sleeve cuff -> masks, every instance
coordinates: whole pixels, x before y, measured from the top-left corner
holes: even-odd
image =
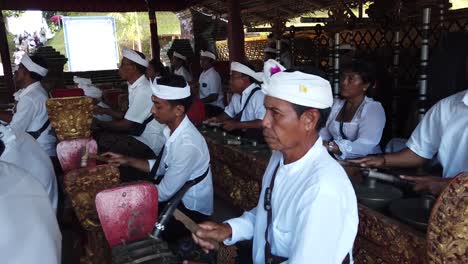
[[[347,140],[334,140],[335,143],[339,148],[342,154],[340,155],[336,155],[336,154],[334,155],[338,157],[343,160],[344,160],[348,157],[348,153],[352,150],[352,148]]]
[[[242,222],[246,221],[240,218],[242,217],[237,217],[239,218],[234,218],[223,222],[229,225],[230,225],[232,232],[231,237],[223,241],[224,244],[228,246],[233,245],[239,241],[243,240],[242,231]]]
[[[233,118],[233,115],[226,110],[224,110],[225,115],[226,114],[231,118]]]
[[[427,151],[422,150],[413,140],[411,137],[407,142],[406,145],[410,150],[417,154],[417,155],[426,159],[432,159],[435,153],[431,153]]]

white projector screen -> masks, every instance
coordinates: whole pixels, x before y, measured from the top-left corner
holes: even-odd
[[[113,17],[63,17],[65,43],[68,60],[68,67],[69,71],[88,71],[101,70],[116,69],[118,64],[118,48],[115,27],[115,21]]]

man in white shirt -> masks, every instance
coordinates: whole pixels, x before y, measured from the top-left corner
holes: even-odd
[[[438,160],[443,168],[443,173],[442,177],[436,176],[400,176],[402,178],[413,182],[415,191],[428,191],[434,194],[439,194],[448,184],[451,179],[463,173],[468,171],[468,153],[467,149],[468,143],[468,89],[443,99],[437,103],[429,110],[413,132],[410,138],[406,144],[408,147],[399,152],[376,156],[371,156],[351,161],[365,167],[420,167],[427,163],[436,155]]]
[[[156,120],[166,125],[164,132],[166,143],[157,160],[147,160],[124,156],[113,153],[105,153],[104,156],[110,157],[109,162],[119,165],[131,166],[147,173],[154,177],[158,193],[161,211],[165,205],[186,182],[197,179],[201,180],[186,192],[178,208],[197,222],[205,221],[213,211],[213,194],[212,177],[209,164],[210,160],[208,148],[205,140],[188,118],[186,114],[192,102],[190,88],[183,78],[177,75],[168,75],[156,80],[152,85],[153,95],[152,100],[154,104],[152,112]],[[189,233],[178,221],[172,220],[163,233],[163,239],[173,241]]]
[[[341,263],[347,254],[351,252],[358,226],[357,200],[351,184],[343,168],[330,156],[322,145],[319,131],[324,125],[333,100],[330,84],[326,80],[314,75],[297,72],[284,72],[284,68],[272,59],[265,63],[263,91],[266,95],[264,103],[267,112],[262,124],[265,140],[273,152],[263,178],[262,188],[257,206],[240,217],[229,220],[222,224],[208,222],[200,224],[200,228],[193,237],[196,243],[206,250],[211,250],[215,248],[207,239],[222,241],[227,245],[231,245],[239,241],[253,239],[253,263],[280,263],[286,261],[290,263]]]
[[[172,56],[171,63],[174,70],[174,74],[178,75],[183,76],[185,80],[189,83],[192,81],[192,77],[189,71],[187,70],[186,65],[187,61],[187,57],[183,55],[176,51],[174,51]]]
[[[0,139],[3,143],[5,147],[4,153],[0,156],[0,160],[11,163],[26,170],[42,185],[49,196],[50,202],[54,210],[57,210],[58,196],[57,181],[53,165],[50,158],[42,149],[36,141],[27,133],[0,124]]]
[[[16,264],[33,263],[61,264],[61,249],[62,239],[61,234],[54,211],[50,204],[48,196],[41,185],[34,179],[30,173],[13,164],[2,161],[0,161],[0,232],[1,236],[0,245],[0,254],[2,263]]]
[[[165,139],[163,133],[164,126],[152,118],[151,109],[152,105],[151,98],[151,91],[150,82],[145,75],[148,64],[143,54],[129,49],[123,49],[123,57],[119,70],[120,77],[128,82],[129,102],[129,109],[124,113],[114,111],[108,108],[98,108],[95,114],[106,114],[112,116],[114,120],[106,122],[95,120],[97,125],[105,131],[97,136],[98,145],[103,153],[109,151],[141,158],[154,158],[164,144]],[[147,175],[141,174],[131,169],[130,171],[120,171],[125,181],[144,178]]]
[[[40,57],[35,55],[31,57],[24,55],[14,77],[15,79],[16,87],[21,88],[14,95],[17,102],[16,106],[16,110],[11,119],[7,117],[3,116],[2,120],[8,123],[15,129],[29,133],[34,137],[45,152],[50,156],[56,156],[56,139],[51,130],[52,128],[49,121],[46,106],[46,102],[48,98],[48,94],[42,86],[40,82],[47,74],[48,71],[46,62]]]
[[[205,104],[205,110],[207,117],[211,117],[216,116],[222,113],[224,108],[224,95],[221,77],[218,72],[214,68],[214,64],[216,60],[215,54],[209,51],[200,51],[200,64],[203,71],[199,78],[199,90],[200,98]]]
[[[225,108],[223,113],[209,120],[212,122],[220,122],[223,124],[223,128],[229,131],[244,129],[262,129],[262,121],[265,115],[265,108],[263,104],[264,100],[264,95],[261,91],[260,84],[262,81],[262,73],[257,73],[250,67],[238,62],[231,62],[231,90],[234,93],[229,104]]]

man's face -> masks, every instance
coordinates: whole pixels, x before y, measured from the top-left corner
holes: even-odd
[[[22,65],[24,64],[20,64],[14,74],[14,80],[17,88],[25,88],[24,85],[27,74],[29,74],[28,70]]]
[[[174,68],[180,67],[183,63],[183,62],[184,61],[179,58],[175,56],[173,56],[171,60],[171,63]]]
[[[248,85],[248,77],[240,73],[235,71],[231,71],[230,79],[231,87],[232,92],[236,93],[241,94],[243,91]]]
[[[210,68],[212,64],[212,60],[210,58],[206,57],[200,57],[200,65],[203,70],[206,70]]]
[[[152,96],[153,106],[151,110],[151,112],[156,120],[160,123],[163,124],[167,124],[171,122],[176,118],[177,114],[177,107],[172,106],[167,100],[161,99],[155,96]]]
[[[265,96],[264,105],[266,109],[266,114],[262,122],[263,134],[266,142],[272,150],[284,151],[295,148],[302,143],[304,132],[303,124],[297,115],[291,103],[283,100],[268,96]]]
[[[135,72],[136,68],[136,67],[133,62],[127,59],[128,58],[123,58],[119,66],[119,68],[118,72],[120,77],[124,80],[129,80],[130,77],[134,70]]]

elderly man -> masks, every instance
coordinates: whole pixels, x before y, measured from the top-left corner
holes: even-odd
[[[3,143],[5,147],[3,153],[0,157],[0,160],[11,163],[26,170],[43,186],[44,190],[48,193],[51,205],[55,211],[57,209],[58,197],[57,181],[53,165],[49,157],[32,137],[26,133],[0,124],[0,139]]]
[[[434,176],[419,177],[411,176],[401,176],[401,177],[414,183],[414,189],[417,191],[428,191],[434,194],[439,194],[448,184],[452,178],[464,172],[468,172],[468,153],[467,149],[468,143],[468,89],[443,99],[437,103],[429,110],[413,132],[410,138],[406,144],[408,146],[400,152],[368,157],[351,161],[365,167],[421,167],[429,161],[436,155],[443,168],[443,172],[442,177]]]
[[[148,64],[143,54],[129,49],[124,49],[122,53],[123,57],[119,69],[119,73],[120,77],[128,82],[128,90],[129,108],[125,113],[117,112],[107,108],[98,108],[97,114],[106,114],[112,116],[114,120],[107,122],[98,121],[96,122],[103,130],[112,133],[101,133],[98,137],[98,144],[102,151],[112,151],[126,155],[130,155],[141,158],[150,158],[160,151],[164,143],[164,137],[162,133],[164,126],[152,118],[151,111],[152,103],[150,82],[145,75]],[[137,179],[142,175],[138,175]]]
[[[187,61],[187,57],[183,55],[176,51],[174,51],[172,57],[171,62],[174,72],[174,74],[178,75],[183,76],[185,80],[189,83],[192,81],[192,77],[190,72],[187,70],[186,65]]]
[[[174,75],[168,75],[156,80],[153,84],[153,95],[152,99],[154,104],[152,111],[155,119],[168,126],[163,130],[166,142],[157,160],[146,160],[109,153],[103,154],[110,157],[110,162],[133,167],[150,174],[154,178],[158,190],[160,209],[164,206],[186,182],[193,180],[198,182],[188,190],[183,197],[179,209],[198,222],[206,220],[213,210],[213,193],[212,178],[209,164],[210,157],[207,145],[203,137],[189,120],[186,114],[192,102],[190,88],[182,76]],[[172,220],[166,228],[163,234],[165,239],[173,241],[189,233],[179,222]]]
[[[264,95],[261,91],[260,84],[263,74],[255,72],[252,68],[238,62],[231,62],[231,89],[234,93],[229,104],[225,109],[223,113],[208,121],[215,122],[222,122],[223,128],[229,131],[235,130],[258,129],[262,129],[262,120],[265,115],[265,108],[263,104],[264,100]]]
[[[284,68],[273,60],[265,62],[263,91],[266,95],[264,103],[267,112],[262,123],[265,140],[273,152],[263,178],[262,188],[257,206],[240,217],[229,220],[222,224],[208,222],[200,224],[200,230],[194,234],[194,240],[207,251],[214,248],[208,239],[225,242],[228,246],[239,241],[253,239],[253,263],[280,263],[286,261],[290,263],[341,263],[347,254],[351,252],[358,225],[357,202],[352,186],[344,170],[327,152],[318,133],[326,122],[333,99],[330,84],[320,77],[300,72],[283,72]]]
[[[220,114],[223,112],[224,104],[224,95],[222,83],[221,78],[219,74],[214,68],[214,64],[216,60],[215,54],[209,51],[200,51],[200,64],[203,71],[199,78],[199,90],[200,98],[205,104],[205,112],[208,117],[212,117]]]
[[[17,102],[16,106],[16,110],[12,117],[5,117],[1,118],[4,122],[9,122],[12,127],[18,130],[27,132],[35,138],[43,150],[50,156],[56,156],[56,138],[51,132],[51,126],[49,121],[45,103],[48,98],[48,94],[42,86],[40,82],[47,74],[48,71],[46,62],[41,57],[24,55],[14,77],[16,85],[19,89],[14,95]]]
[[[51,205],[47,194],[39,182],[28,172],[13,164],[0,160],[0,234],[2,234],[2,241],[0,244],[0,251],[2,263],[20,264],[27,263],[38,263],[61,264],[61,251],[62,239],[55,213]]]

